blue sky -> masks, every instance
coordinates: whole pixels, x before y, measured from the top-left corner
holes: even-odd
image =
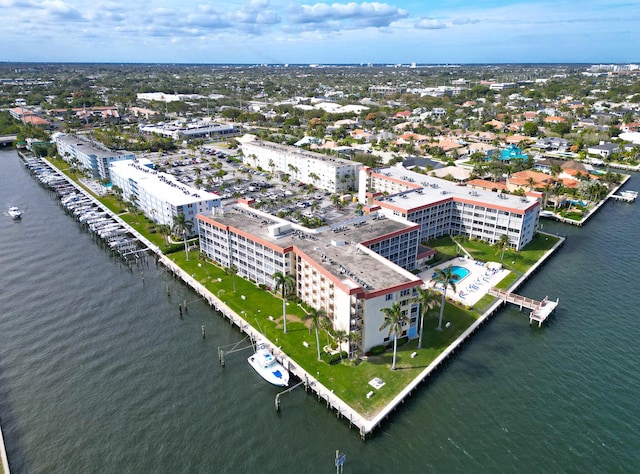
[[[469,63],[506,62],[640,62],[640,0],[619,1],[607,0],[438,0],[342,1],[328,2],[273,0],[130,0],[0,0],[0,61],[247,63]]]

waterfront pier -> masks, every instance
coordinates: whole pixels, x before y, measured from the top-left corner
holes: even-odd
[[[503,299],[499,298],[469,327],[385,406],[373,416],[368,418],[360,414],[304,369],[278,347],[270,341],[259,331],[212,293],[207,288],[165,255],[161,255],[158,260],[175,276],[181,279],[233,325],[237,326],[240,331],[246,334],[254,341],[258,338],[265,342],[274,355],[292,375],[296,376],[303,383],[305,390],[313,392],[319,401],[323,399],[328,409],[335,410],[337,418],[344,418],[350,426],[355,426],[363,440],[385,421],[422,383],[427,381],[445,361],[459,349],[466,340],[470,337],[506,303]],[[532,267],[514,283],[509,291],[514,291],[530,277],[566,241],[561,237],[557,244],[551,249]],[[544,304],[538,302],[545,310],[556,306],[557,302],[548,302]],[[547,318],[548,314],[539,313],[531,318]]]
[[[584,214],[581,220],[575,220],[564,217],[555,213],[545,217],[550,217],[560,222],[580,227],[586,223],[593,215],[599,211],[606,202],[610,199],[617,201],[621,201],[630,203],[636,200],[638,193],[635,191],[626,190],[617,195],[616,192],[632,177],[629,175],[625,175],[620,183],[615,188],[611,190],[607,196],[603,199],[592,209]]]
[[[156,261],[166,267],[171,274],[180,279],[190,287],[212,307],[253,341],[260,338],[289,372],[300,380],[306,391],[312,391],[319,401],[323,400],[327,407],[336,413],[337,418],[344,418],[352,426],[356,427],[363,440],[385,421],[422,383],[427,381],[458,348],[485,322],[506,302],[499,298],[470,326],[461,334],[388,403],[374,415],[367,417],[359,413],[340,398],[328,387],[324,385],[311,374],[301,367],[276,344],[267,340],[261,332],[244,319],[243,314],[238,314],[210,291],[193,276],[186,272],[168,256],[163,254],[160,249],[134,230],[117,216],[113,217],[124,226],[150,250],[156,254]],[[514,291],[536,271],[563,243],[565,239],[561,240],[539,261],[513,284],[509,291]],[[76,183],[69,182],[76,188],[85,194],[89,194]],[[99,203],[96,199],[90,196],[92,201]]]
[[[559,301],[550,301],[546,296],[541,302],[534,299],[523,296],[504,290],[493,287],[489,289],[489,294],[509,303],[519,306],[521,312],[523,308],[530,309],[529,322],[537,321],[539,327],[550,315],[557,306]]]
[[[633,202],[637,199],[638,193],[637,191],[636,191],[627,190],[623,191],[619,194],[611,194],[610,197],[616,200],[620,201],[629,202]]]

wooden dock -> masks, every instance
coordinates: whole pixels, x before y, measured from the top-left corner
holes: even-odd
[[[559,300],[551,301],[546,297],[541,301],[539,301],[510,292],[492,287],[488,293],[493,296],[497,297],[506,302],[519,306],[520,310],[524,308],[530,309],[531,311],[529,315],[529,324],[531,325],[533,321],[537,321],[539,327],[551,314],[558,304]]]
[[[631,202],[635,202],[636,199],[638,195],[638,192],[634,191],[626,190],[628,191],[624,191],[619,194],[611,194],[610,197],[616,200],[620,201]]]

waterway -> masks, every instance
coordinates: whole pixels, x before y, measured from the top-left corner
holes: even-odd
[[[529,327],[527,317],[514,309],[502,309],[426,384],[422,386],[366,443],[313,396],[299,389],[283,397],[280,415],[273,409],[277,389],[265,383],[250,368],[243,353],[229,356],[223,369],[218,362],[217,347],[243,338],[185,287],[151,262],[149,267],[129,269],[105,250],[60,207],[55,196],[40,186],[23,167],[14,150],[0,150],[0,202],[3,214],[11,204],[26,209],[21,222],[0,215],[0,420],[13,473],[157,473],[161,472],[218,473],[264,472],[293,473],[333,473],[336,448],[347,455],[344,473],[507,472],[640,472],[640,311],[638,237],[640,233],[640,204],[608,203],[583,229],[544,221],[544,230],[569,236],[561,250],[519,291],[527,296],[560,298],[560,307],[543,328]],[[625,188],[640,190],[640,180],[635,174]],[[180,319],[178,304],[186,300],[190,311]],[[201,325],[206,326],[207,338],[201,339]]]

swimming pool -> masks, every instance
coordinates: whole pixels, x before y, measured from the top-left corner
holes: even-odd
[[[453,283],[457,284],[469,275],[470,271],[470,270],[464,267],[454,265],[454,266],[451,267],[452,272],[455,276],[454,280],[453,278]],[[432,277],[433,279],[436,275],[436,274],[435,272]]]

